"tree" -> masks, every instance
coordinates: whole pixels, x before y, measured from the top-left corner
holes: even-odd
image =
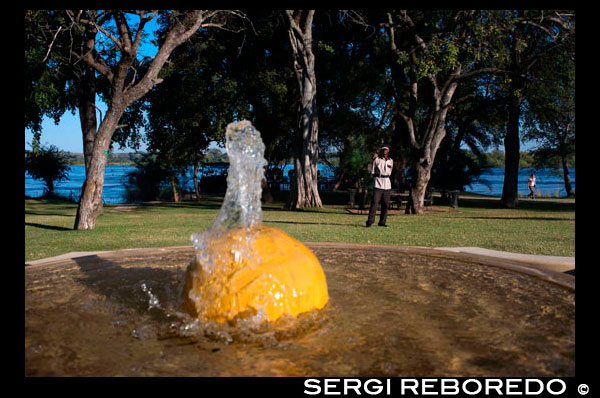
[[[525,139],[536,141],[541,145],[533,150],[534,162],[537,166],[544,164],[555,164],[562,172],[567,197],[574,195],[570,181],[569,168],[569,159],[574,155],[575,149],[575,84],[574,41],[570,41],[570,45],[549,53],[540,60],[541,67],[536,70],[533,84],[528,87],[526,107],[525,130],[526,128]]]
[[[67,179],[69,171],[68,161],[65,155],[56,147],[52,145],[48,147],[41,146],[34,151],[25,151],[25,171],[29,173],[33,179],[42,179],[46,186],[46,191],[49,196],[54,192],[54,185],[56,181],[61,181]]]
[[[299,91],[297,128],[296,133],[297,142],[295,146],[297,151],[294,155],[295,182],[293,186],[290,200],[287,206],[291,209],[296,209],[306,207],[323,207],[318,190],[318,172],[317,168],[318,160],[318,117],[316,100],[317,84],[315,73],[315,59],[312,47],[312,27],[315,10],[285,10],[289,38],[292,50],[294,70],[297,80]]]
[[[80,53],[72,50],[71,55],[79,62],[91,67],[108,81],[109,86],[107,99],[108,109],[96,132],[76,217],[74,228],[78,230],[93,229],[102,198],[104,174],[108,151],[113,136],[126,109],[141,98],[155,85],[162,81],[158,74],[174,49],[185,41],[198,29],[224,26],[231,12],[196,10],[181,13],[177,11],[137,11],[129,13],[119,10],[76,10],[65,11],[75,32],[84,32],[86,51]],[[150,60],[138,58],[138,52],[146,23],[154,19],[159,14],[165,28],[157,54]],[[145,74],[138,76],[139,65],[145,65]],[[132,15],[136,15],[139,22],[135,24],[131,22]],[[99,42],[98,37],[107,38]]]
[[[137,200],[147,201],[158,200],[162,185],[172,173],[164,167],[161,162],[157,161],[156,156],[152,154],[146,154],[135,160],[135,169],[127,174],[128,180],[126,187],[127,191]]]
[[[95,73],[92,67],[77,61],[77,57],[72,56],[70,52],[77,52],[81,55],[88,50],[90,32],[77,31],[67,23],[66,16],[59,12],[50,10],[25,10],[25,128],[32,129],[34,136],[33,144],[34,152],[39,145],[42,130],[41,125],[43,116],[49,116],[58,124],[66,109],[74,112],[78,108],[83,138],[86,170],[89,165],[93,142],[96,132],[96,108],[95,104],[97,91]],[[69,30],[71,35],[64,35]]]
[[[497,71],[496,67],[482,67],[486,54],[485,47],[492,48],[492,38],[495,33],[484,21],[485,13],[473,11],[436,11],[400,10],[386,12],[377,16],[386,35],[389,46],[389,66],[396,96],[396,134],[402,137],[398,141],[405,144],[409,152],[413,184],[411,194],[416,214],[424,210],[424,198],[437,152],[446,134],[446,119],[453,102],[454,95],[460,81],[478,75]]]
[[[158,160],[168,169],[172,171],[171,180],[175,201],[179,201],[175,185],[177,175],[184,174],[189,164],[194,166],[194,185],[197,197],[200,197],[197,180],[199,165],[204,159],[204,154],[211,141],[223,141],[226,124],[232,121],[239,101],[237,95],[237,83],[228,76],[227,61],[232,50],[221,43],[222,37],[215,37],[208,32],[202,32],[173,52],[170,64],[163,73],[164,82],[151,90],[145,98],[148,121],[146,128],[146,140],[149,150],[155,152]]]
[[[508,120],[504,142],[506,158],[503,188],[501,202],[504,207],[513,208],[518,206],[518,176],[520,153],[520,127],[523,105],[528,85],[534,83],[533,74],[536,69],[544,67],[540,60],[548,53],[565,45],[575,30],[574,19],[574,12],[568,11],[528,10],[508,11],[505,15],[511,29],[510,34],[507,38],[507,48],[510,55],[508,89]]]
[[[383,144],[392,144],[393,149],[392,156],[396,165],[400,164],[400,148],[392,143],[391,138],[394,100],[392,91],[388,83],[389,77],[386,73],[382,50],[382,39],[372,31],[352,22],[351,11],[332,10],[320,12],[315,19],[314,26],[315,32],[321,32],[313,47],[319,62],[316,66],[317,74],[319,113],[319,152],[321,162],[329,164],[328,160],[323,155],[331,152],[339,157],[339,164],[333,168],[337,177],[334,189],[341,187],[361,187],[360,178],[370,178],[367,169],[379,147]],[[394,173],[393,177],[400,175],[404,173]],[[394,167],[397,171],[403,167]]]
[[[486,89],[488,78],[484,77],[466,82],[458,87],[457,94],[463,101],[455,102],[448,116],[446,125],[447,135],[441,144],[434,165],[430,182],[433,187],[444,190],[462,190],[465,186],[477,181],[480,175],[489,164],[485,151],[493,144],[497,146],[501,143],[501,131],[504,125],[504,111]]]

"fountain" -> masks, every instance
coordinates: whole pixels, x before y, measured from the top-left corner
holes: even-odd
[[[329,300],[325,276],[317,258],[306,246],[279,229],[262,225],[261,186],[267,162],[264,158],[264,145],[258,131],[247,121],[228,124],[226,134],[226,147],[230,162],[227,180],[228,187],[220,212],[211,227],[202,234],[193,234],[191,239],[197,253],[187,271],[183,294],[183,307],[191,315],[198,318],[220,322],[252,321],[256,323],[275,321],[284,315],[295,317],[300,313],[323,308]]]
[[[228,151],[231,163],[226,197],[215,221],[207,231],[191,236],[193,247],[134,249],[70,255],[25,266],[25,376],[341,376],[364,377],[412,376],[574,376],[574,276],[536,268],[516,260],[502,260],[424,248],[300,242],[263,223],[259,197],[263,160],[258,133],[248,122],[228,126]]]

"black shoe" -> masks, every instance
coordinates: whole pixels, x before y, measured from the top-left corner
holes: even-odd
[[[388,225],[384,224],[378,224],[378,226],[383,227],[388,227]]]
[[[369,226],[370,228],[372,224],[369,224],[367,221],[366,225],[367,229]]]

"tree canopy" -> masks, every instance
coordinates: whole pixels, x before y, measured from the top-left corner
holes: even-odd
[[[35,132],[34,151],[40,136],[43,116],[59,120],[64,111],[80,111],[87,167],[99,171],[105,163],[104,151],[115,143],[136,148],[143,138],[158,160],[175,172],[206,159],[210,142],[223,144],[225,127],[230,121],[249,119],[261,133],[266,146],[265,156],[272,167],[294,160],[297,196],[290,203],[291,208],[319,205],[320,201],[316,187],[316,163],[334,155],[340,159],[334,167],[339,187],[352,187],[367,176],[366,167],[381,144],[391,145],[395,162],[394,187],[399,187],[407,176],[413,179],[413,199],[419,209],[428,185],[458,189],[475,179],[490,159],[484,152],[504,144],[506,164],[503,203],[514,206],[515,168],[519,167],[520,142],[522,138],[538,143],[536,155],[540,162],[553,158],[564,168],[573,154],[575,129],[574,108],[574,66],[575,12],[562,10],[426,10],[361,9],[352,10],[199,10],[187,12],[172,10],[83,10],[25,11],[25,126]],[[147,58],[138,52],[142,40],[152,40],[159,52]],[[110,108],[100,120],[96,120],[95,96],[100,95]],[[155,37],[149,37],[143,28],[151,21],[156,21]]]

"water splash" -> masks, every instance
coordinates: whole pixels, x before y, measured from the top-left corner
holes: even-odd
[[[198,261],[206,272],[213,273],[215,260],[210,250],[207,250],[207,243],[212,239],[216,239],[231,228],[240,227],[246,229],[247,234],[240,234],[239,243],[231,248],[236,262],[240,262],[242,258],[250,256],[249,247],[252,237],[251,231],[262,223],[262,212],[261,203],[262,181],[264,177],[264,168],[267,164],[264,154],[265,147],[258,130],[249,121],[245,120],[228,124],[226,131],[226,148],[230,162],[227,179],[227,189],[222,206],[215,220],[209,229],[202,233],[195,233],[191,235],[191,240],[198,257]]]
[[[148,298],[148,310],[155,308],[161,309],[161,307],[160,302],[158,298],[145,283],[142,283],[141,288],[143,292],[147,294]]]

